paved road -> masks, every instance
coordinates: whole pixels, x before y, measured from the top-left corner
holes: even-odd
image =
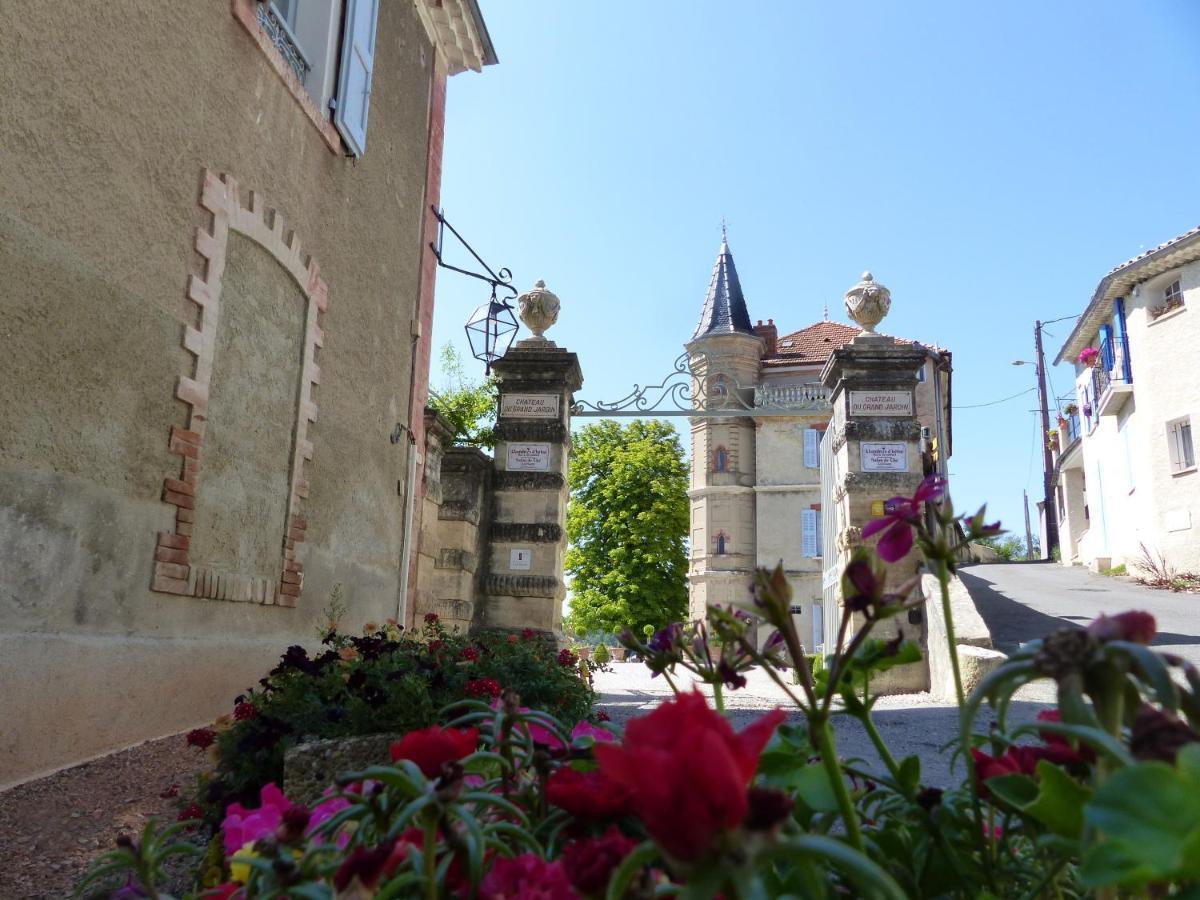
[[[1154,642],[1155,649],[1178,654],[1200,666],[1200,595],[1153,589],[1135,583],[1130,579],[1101,576],[1079,567],[1068,567],[1046,562],[1029,563],[979,564],[961,568],[960,574],[988,628],[997,649],[1010,653],[1023,642],[1040,637],[1065,624],[1085,625],[1102,612],[1113,614],[1132,609],[1148,611],[1156,617],[1159,633]]]

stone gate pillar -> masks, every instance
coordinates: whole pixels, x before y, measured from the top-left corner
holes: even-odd
[[[570,448],[569,408],[583,380],[577,356],[540,335],[557,318],[558,300],[540,281],[535,289],[519,297],[522,319],[535,335],[518,343],[492,367],[500,383],[491,511],[488,533],[490,547],[475,616],[476,626],[507,629],[530,628],[560,636],[565,586],[563,574],[566,539],[567,476]]]
[[[836,552],[839,576],[855,547],[862,542],[861,529],[869,520],[885,515],[887,501],[894,496],[911,496],[923,479],[919,443],[921,430],[916,415],[915,395],[917,372],[925,360],[923,351],[873,331],[890,306],[890,293],[866,273],[862,281],[847,293],[846,304],[851,316],[866,330],[842,348],[833,351],[821,375],[824,386],[832,390],[831,440],[833,455],[833,496],[838,532]],[[928,689],[928,668],[924,663],[895,668],[872,682],[872,691],[884,693],[906,693]],[[880,623],[873,634],[884,639],[894,637],[898,628],[909,638],[923,643],[925,629],[923,615],[914,622],[902,616]],[[915,548],[906,557],[887,566],[887,588],[891,590],[916,573],[922,556]],[[844,607],[839,577],[833,608],[826,617],[826,631],[832,641]],[[851,632],[860,623],[851,621]]]

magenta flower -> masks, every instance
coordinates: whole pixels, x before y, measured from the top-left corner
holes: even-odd
[[[593,725],[585,720],[580,720],[574,727],[571,733],[572,740],[582,737],[590,737],[596,742],[612,742],[616,740],[615,735],[609,730]]]
[[[274,834],[285,812],[291,808],[292,804],[274,783],[269,783],[260,790],[261,806],[257,809],[247,809],[237,802],[227,808],[226,816],[222,823],[226,856],[231,856],[248,844]]]
[[[911,549],[913,544],[912,526],[918,522],[921,504],[942,497],[946,488],[946,481],[938,475],[930,475],[924,479],[911,498],[895,497],[888,501],[886,507],[891,509],[883,518],[871,520],[861,531],[864,539],[883,531],[877,545],[878,554],[885,562],[893,563],[905,556]]]

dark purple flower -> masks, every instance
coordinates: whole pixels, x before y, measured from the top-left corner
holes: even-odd
[[[877,545],[877,553],[885,562],[896,562],[911,550],[913,543],[912,526],[918,522],[921,504],[940,497],[945,493],[946,483],[940,476],[930,475],[924,479],[911,498],[893,497],[885,507],[891,510],[882,518],[873,520],[863,527],[862,536],[866,538],[882,532]]]

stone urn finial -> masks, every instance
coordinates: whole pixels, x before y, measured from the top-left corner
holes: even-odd
[[[845,293],[845,305],[850,318],[860,325],[866,333],[875,334],[875,327],[887,314],[891,306],[890,292],[886,287],[875,282],[871,273],[868,271],[863,273],[862,280]]]
[[[560,302],[558,296],[546,289],[545,282],[539,279],[535,284],[534,288],[518,297],[519,314],[522,321],[534,336],[527,341],[551,343],[544,336],[544,332],[556,322],[560,308]]]

